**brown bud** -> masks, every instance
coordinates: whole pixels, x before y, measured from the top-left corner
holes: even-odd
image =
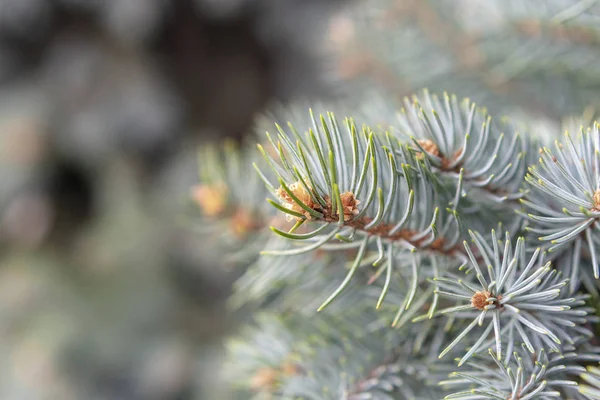
[[[298,200],[311,209],[315,209],[317,205],[313,200],[311,195],[300,181],[298,181],[289,185],[289,189]],[[297,203],[294,200],[281,186],[277,191],[277,195],[280,197],[284,204],[289,210],[302,214],[307,218],[310,219],[311,215]],[[310,188],[309,184],[306,182],[306,187]],[[288,219],[294,218],[289,215]]]
[[[249,233],[261,227],[262,225],[256,216],[255,216],[247,210],[240,208],[239,207],[233,215],[231,219],[231,228],[234,234],[238,237],[243,238]]]
[[[428,139],[422,139],[417,141],[418,144],[428,153],[437,157],[441,156],[440,155],[440,152],[438,146],[432,141]],[[417,154],[417,158],[422,159],[424,158],[424,155],[420,152],[418,153]]]
[[[284,376],[290,376],[297,375],[299,372],[299,367],[295,364],[289,361],[284,363],[281,369]]]
[[[355,198],[353,192],[345,192],[340,195],[344,217],[344,221],[347,221],[351,219],[359,213],[358,206],[361,202]]]
[[[258,370],[251,380],[250,385],[253,390],[258,391],[272,391],[276,384],[279,376],[279,372],[275,369],[270,367],[265,367]]]
[[[471,305],[475,308],[482,310],[489,304],[488,300],[491,296],[490,292],[486,291],[477,291],[472,297],[471,301]]]
[[[592,210],[593,211],[599,211],[600,213],[600,189],[597,189],[593,196],[593,200],[594,204]]]
[[[217,216],[225,210],[227,203],[227,187],[221,183],[220,184],[210,185],[198,185],[192,188],[191,194],[193,199],[200,207],[205,215],[211,217]]]

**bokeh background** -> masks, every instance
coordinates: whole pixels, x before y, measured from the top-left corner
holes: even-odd
[[[274,103],[284,103],[293,99],[328,96],[323,79],[328,69],[322,45],[329,16],[340,7],[342,1],[306,0],[0,0],[0,400],[56,400],[215,399],[228,398],[228,386],[216,379],[223,338],[234,326],[223,305],[236,272],[221,267],[215,258],[207,259],[201,247],[202,237],[182,222],[190,186],[197,182],[197,148],[203,141],[242,136],[250,132],[255,115]]]

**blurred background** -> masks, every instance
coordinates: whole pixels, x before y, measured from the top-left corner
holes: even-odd
[[[215,379],[222,339],[231,325],[223,306],[235,273],[206,260],[199,245],[203,238],[179,223],[191,186],[197,182],[197,148],[203,141],[248,135],[255,116],[272,102],[285,102],[297,97],[321,97],[328,94],[321,80],[326,64],[320,54],[328,16],[339,7],[340,1],[250,0],[0,0],[0,399],[15,400],[58,399],[120,400],[149,399],[227,399],[227,387]]]
[[[548,0],[491,0],[484,3],[476,0],[374,0],[351,12],[348,0],[0,0],[0,400],[76,399],[149,400],[228,399],[227,384],[214,378],[223,353],[222,341],[237,325],[224,306],[238,271],[221,267],[218,254],[206,255],[201,246],[202,238],[182,222],[191,186],[197,183],[197,148],[203,142],[248,136],[258,115],[276,105],[327,99],[359,103],[366,92],[378,86],[395,99],[426,86],[469,96],[489,107],[493,115],[507,114],[547,131],[558,131],[565,116],[592,116],[600,103],[600,37],[598,26],[600,11],[594,1]],[[375,114],[386,108],[386,104],[371,104]]]

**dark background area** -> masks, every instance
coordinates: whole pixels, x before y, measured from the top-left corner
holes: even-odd
[[[240,138],[252,131],[253,118],[271,104],[329,96],[329,88],[324,77],[329,68],[324,45],[328,19],[343,1],[238,0],[0,0],[0,362],[0,399],[203,399],[227,397],[227,388],[214,377],[221,351],[220,341],[233,324],[222,306],[236,272],[220,268],[217,261],[208,260],[199,245],[201,237],[177,223],[190,186],[197,182],[196,151],[201,142],[229,137]]]

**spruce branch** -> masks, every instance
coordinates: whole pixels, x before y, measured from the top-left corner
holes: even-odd
[[[393,271],[402,265],[403,254],[419,251],[432,256],[446,256],[456,260],[457,266],[467,260],[467,255],[458,243],[463,237],[463,225],[467,222],[471,228],[489,230],[489,223],[508,222],[507,228],[513,233],[520,225],[520,219],[511,214],[514,206],[511,201],[522,196],[520,189],[523,179],[529,143],[512,131],[506,141],[487,113],[466,100],[460,106],[456,97],[443,94],[444,102],[424,91],[422,102],[432,112],[425,112],[416,97],[399,116],[400,127],[396,135],[376,131],[365,125],[360,131],[354,119],[346,119],[342,126],[331,112],[317,117],[311,112],[311,126],[302,136],[290,122],[288,131],[277,125],[277,136],[267,135],[272,148],[277,150],[274,156],[259,146],[279,185],[266,179],[264,173],[260,172],[266,184],[280,201],[268,201],[297,224],[288,232],[273,227],[274,232],[291,240],[305,243],[304,247],[281,250],[267,250],[262,254],[290,256],[322,248],[328,250],[357,249],[355,261],[340,285],[322,305],[321,309],[333,301],[347,286],[360,267],[369,264],[367,255],[376,246],[379,255],[372,263],[385,273],[385,281],[389,282]],[[413,295],[429,275],[420,275],[414,261],[403,264],[414,271],[409,279],[414,282],[411,291]],[[476,192],[495,203],[494,207],[484,206]],[[294,232],[302,225],[313,227],[306,233]],[[386,284],[376,307],[381,305],[387,291]],[[513,164],[511,155],[518,158]],[[405,307],[411,307],[412,299]]]
[[[441,99],[425,90],[420,97],[405,98],[403,107],[398,114],[398,129],[401,135],[410,138],[437,172],[445,177],[458,181],[461,169],[465,193],[473,190],[482,193],[486,198],[496,202],[519,199],[522,195],[520,189],[528,160],[529,142],[517,132],[501,130],[484,109],[480,109],[468,99],[464,99],[459,103],[456,96],[444,93]]]
[[[376,266],[385,266],[385,285],[376,306],[380,306],[387,292],[392,273],[402,255],[419,250],[426,253],[460,256],[461,249],[457,245],[462,233],[457,209],[460,201],[460,183],[452,194],[447,191],[413,150],[388,133],[380,134],[365,126],[360,130],[351,118],[344,121],[346,141],[334,114],[312,116],[313,124],[304,137],[290,124],[290,134],[278,126],[278,142],[267,133],[273,147],[278,149],[277,159],[261,150],[281,186],[273,192],[281,204],[271,203],[297,223],[289,232],[273,229],[278,234],[294,241],[309,243],[302,247],[289,250],[267,250],[262,254],[292,256],[321,248],[329,250],[353,249],[357,251],[353,264],[341,284],[323,304],[320,309],[326,306],[346,288],[360,266],[371,263]],[[293,232],[304,223],[316,226],[311,232],[299,234]],[[370,248],[376,247],[378,254],[376,260],[366,261]],[[413,294],[418,284],[417,270],[413,265]],[[274,184],[266,180],[267,187],[274,188]]]
[[[474,273],[474,279],[462,279],[452,274],[435,280],[437,294],[454,301],[459,304],[436,311],[434,315],[454,314],[456,319],[472,320],[441,353],[440,358],[465,339],[471,347],[459,362],[459,366],[463,364],[474,354],[488,347],[490,340],[494,343],[496,358],[502,359],[504,350],[508,356],[512,353],[516,340],[521,340],[530,352],[542,347],[559,353],[562,342],[573,343],[581,336],[589,338],[594,334],[584,325],[597,319],[586,314],[594,310],[584,307],[586,297],[582,295],[570,297],[563,288],[568,284],[558,271],[550,268],[550,263],[545,263],[539,249],[531,257],[527,257],[524,239],[519,237],[513,250],[510,237],[507,233],[503,244],[496,239],[496,233],[492,231],[492,248],[487,244],[478,233],[470,232],[474,245],[472,249],[465,241],[465,246],[470,259],[469,271]],[[474,252],[479,254],[479,259],[475,259]],[[425,319],[427,315],[416,319]]]
[[[527,192],[521,190],[532,143],[509,129],[503,135],[484,110],[447,94],[440,98],[426,93],[405,106],[398,128],[385,131],[347,119],[342,122],[332,113],[308,113],[309,127],[289,124],[285,130],[280,124],[259,149],[266,163],[254,166],[270,195],[270,210],[259,208],[266,222],[279,215],[262,257],[257,259],[235,285],[234,306],[252,304],[280,318],[269,317],[242,335],[244,339],[231,349],[232,359],[241,363],[236,380],[245,388],[277,398],[429,398],[442,396],[435,387],[442,372],[456,370],[451,361],[458,361],[458,371],[442,384],[451,399],[484,398],[550,398],[567,394],[580,399],[576,386],[584,363],[598,361],[597,352],[585,344],[593,336],[590,327],[599,320],[585,304],[588,296],[576,293],[564,274],[581,282],[581,275],[573,275],[568,260],[579,257],[583,266],[591,259],[576,241],[552,260],[559,269],[553,269],[546,258],[548,246],[533,250],[530,242],[516,236],[523,217],[513,212],[518,199],[528,207],[551,208],[543,204],[565,204],[564,194],[573,187],[551,190],[558,199],[549,202],[548,193],[535,186]],[[545,171],[549,181],[571,171],[579,179],[592,179],[586,169],[575,163]],[[499,224],[505,238],[477,233]],[[227,215],[227,207],[216,207],[215,221]],[[241,175],[214,172],[234,183]],[[215,199],[225,198],[222,186],[214,185]],[[528,215],[528,229],[535,230],[538,219]],[[597,150],[582,158],[596,163]],[[569,152],[554,157],[562,163],[569,159]],[[260,227],[255,233],[265,240],[266,229]],[[482,356],[488,348],[494,348],[491,359]],[[597,146],[597,140],[589,137],[582,142]],[[276,344],[262,356],[264,344]],[[322,293],[331,293],[322,304]],[[269,337],[259,334],[261,330],[271,333]],[[573,161],[582,152],[574,150]]]
[[[517,124],[503,117],[499,122],[492,119],[485,109],[479,108],[467,99],[459,101],[456,96],[445,93],[440,97],[425,90],[421,95],[404,98],[403,103],[394,102],[380,95],[371,95],[357,113],[366,120],[392,132],[402,140],[408,142],[419,158],[426,162],[431,171],[447,190],[455,192],[460,189],[460,205],[457,209],[462,221],[462,225],[481,232],[487,232],[501,224],[500,230],[515,233],[522,228],[522,219],[513,217],[518,207],[517,200],[524,195],[521,188],[527,166],[534,162],[536,153],[529,150],[536,147],[539,139],[529,134],[523,136],[518,132],[524,128],[529,131],[526,124]],[[490,168],[486,174],[482,168],[486,166]]]
[[[574,139],[567,131],[562,142],[556,141],[554,151],[544,147],[540,151],[539,164],[530,167],[526,180],[530,190],[522,202],[526,209],[529,222],[527,230],[537,235],[544,248],[551,254],[559,255],[571,247],[578,249],[573,254],[570,271],[571,291],[576,290],[581,281],[580,268],[582,256],[591,260],[593,275],[597,280],[600,275],[599,261],[596,248],[600,242],[600,233],[597,222],[600,217],[600,134],[597,122],[591,129],[582,130]]]

